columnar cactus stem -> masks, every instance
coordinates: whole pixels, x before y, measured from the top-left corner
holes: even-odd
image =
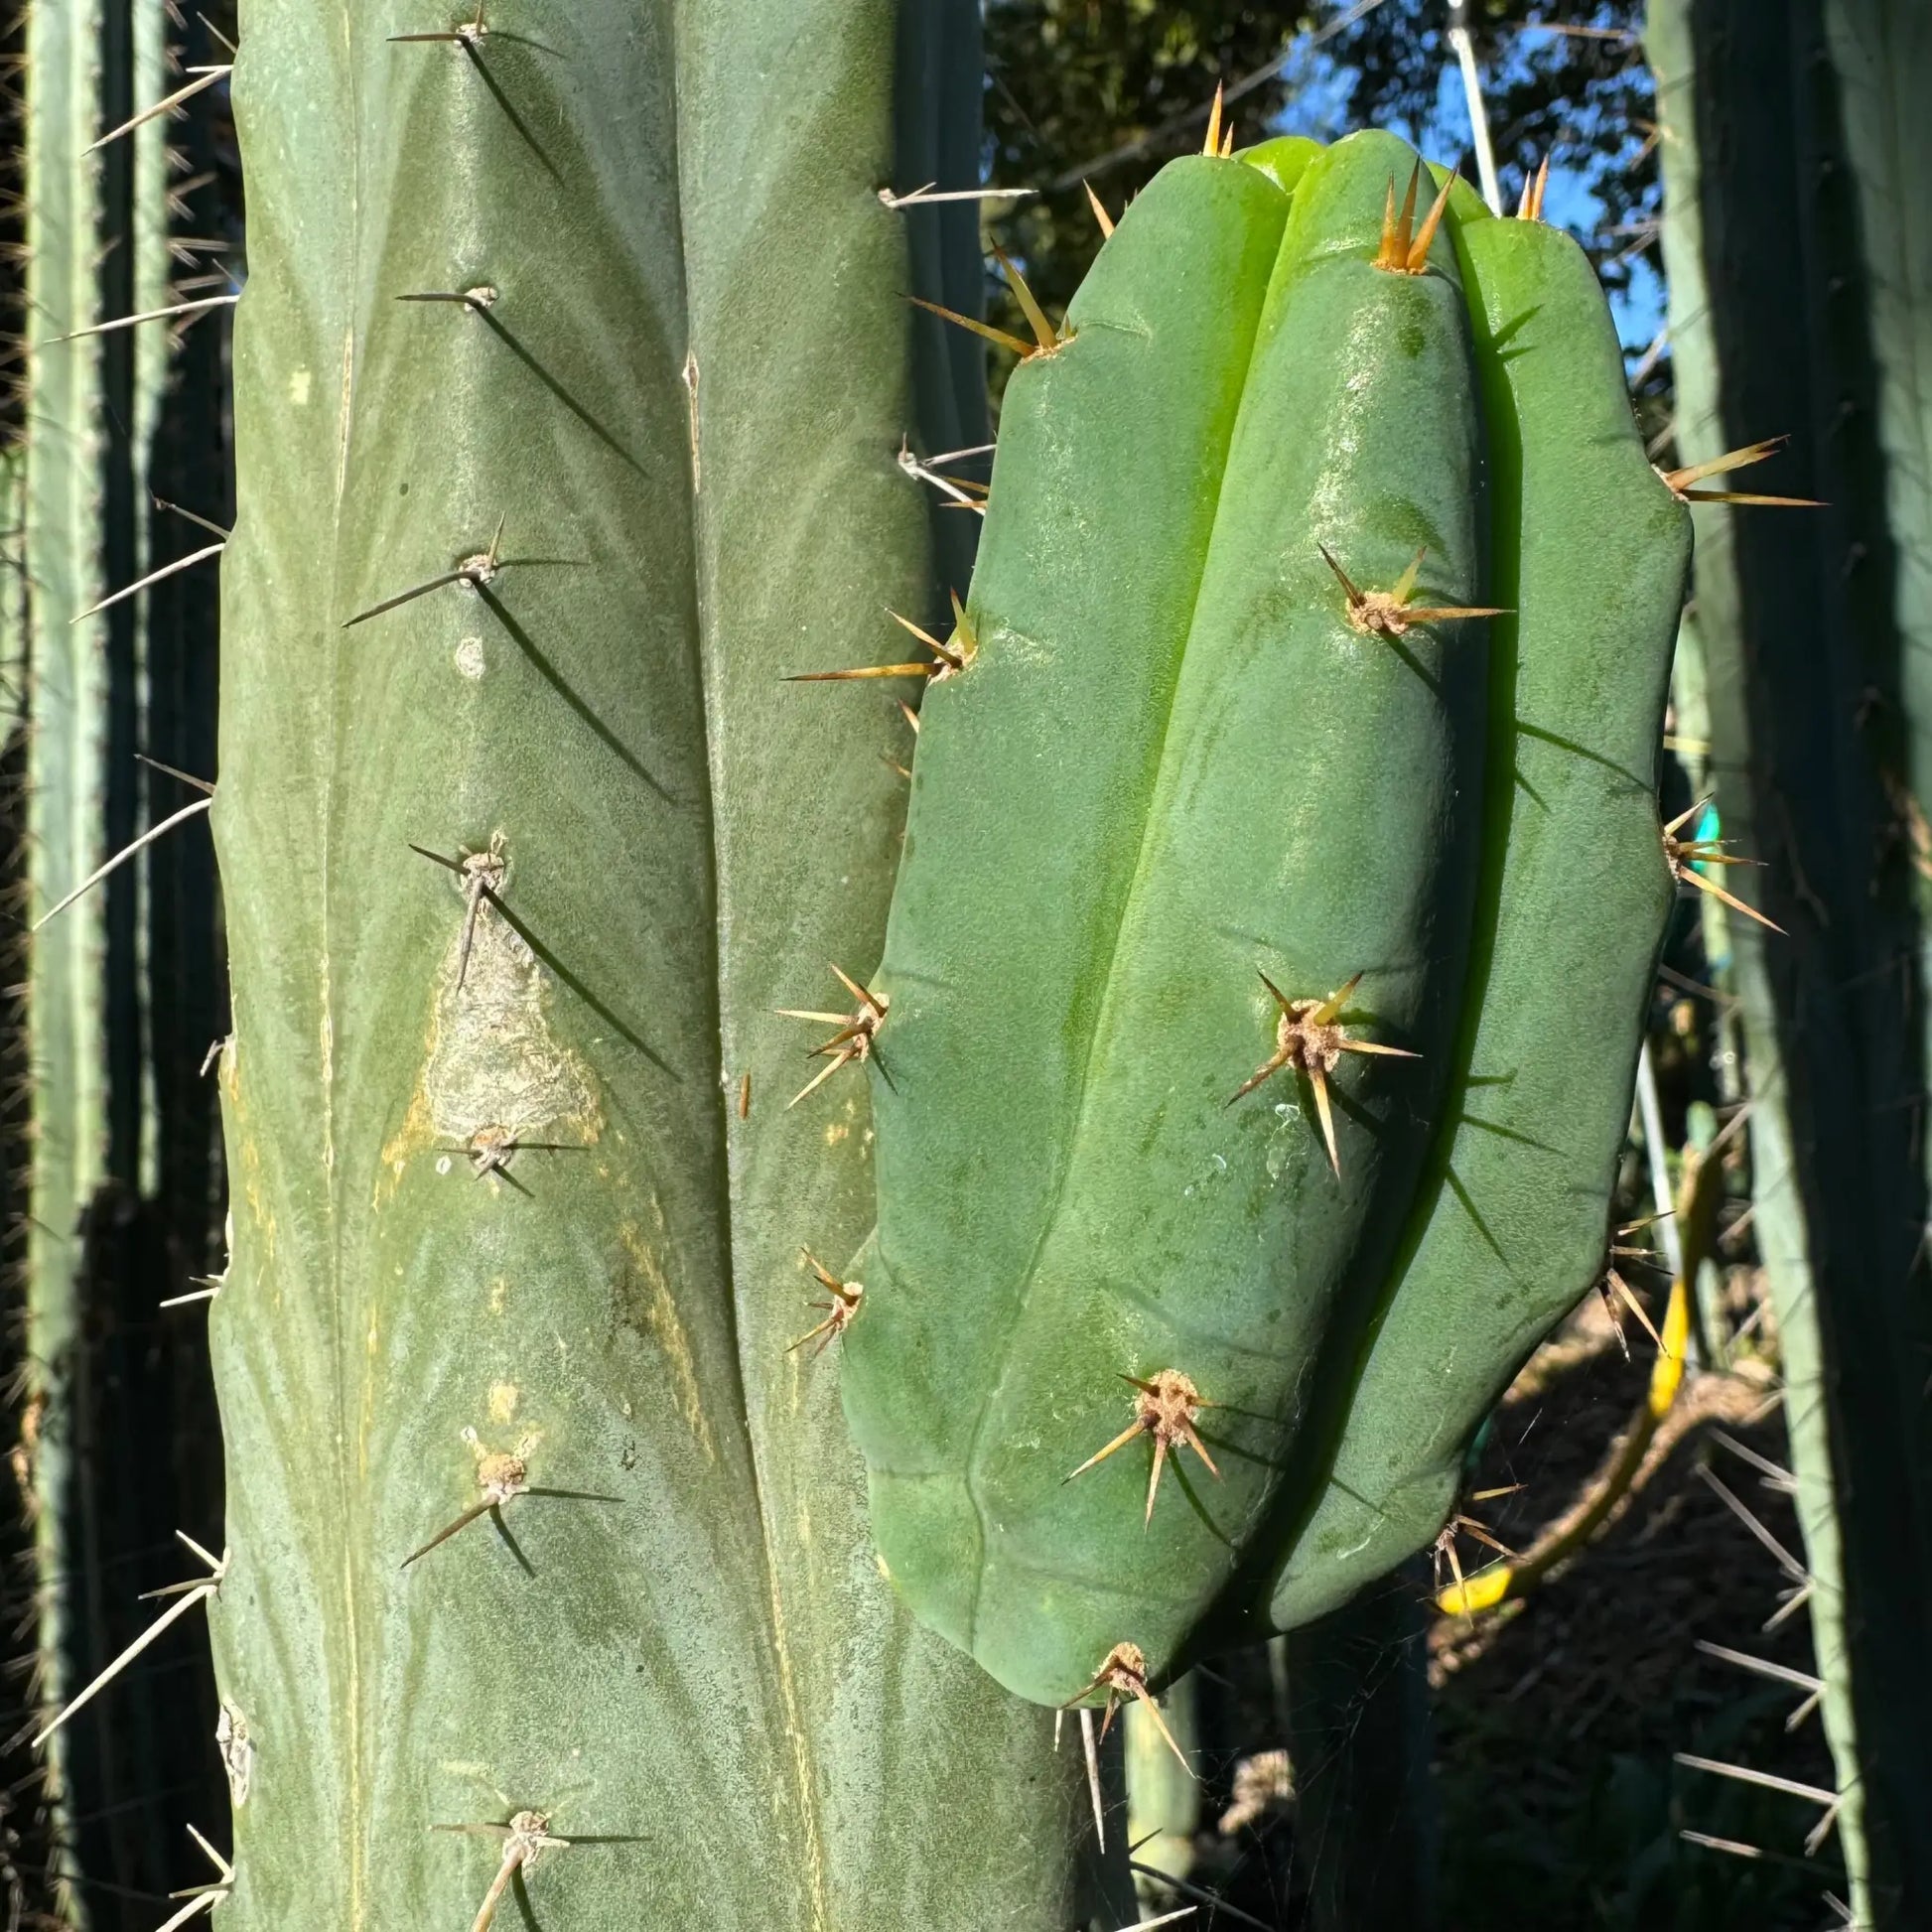
[[[1713,769],[1724,833],[1767,864],[1760,898],[1788,939],[1738,918],[1727,921],[1748,1068],[1755,1229],[1776,1315],[1824,1722],[1837,1769],[1836,1826],[1861,1926],[1932,1924],[1932,1844],[1923,1825],[1932,1777],[1932,1672],[1922,1634],[1932,1584],[1932,1445],[1925,1385],[1932,1344],[1927,1209],[1927,802],[1932,796],[1932,595],[1925,322],[1932,296],[1923,214],[1932,201],[1932,166],[1909,130],[1932,83],[1932,40],[1922,6],[1892,0],[1655,0],[1647,43],[1657,71],[1680,459],[1692,469],[1772,430],[1791,436],[1779,481],[1828,501],[1801,519],[1716,504],[1700,509],[1695,633],[1708,683]]]
[[[822,995],[826,962],[876,959],[905,789],[885,761],[909,735],[884,690],[815,716],[782,680],[813,630],[865,655],[931,604],[924,494],[895,460],[911,415],[905,223],[937,215],[880,202],[891,175],[893,4],[495,0],[483,22],[435,0],[381,0],[346,14],[267,0],[247,14],[234,90],[249,176],[251,277],[236,320],[238,517],[225,567],[222,779],[214,811],[229,916],[237,1028],[220,1065],[235,1193],[234,1263],[209,1314],[229,1461],[231,1565],[211,1613],[221,1683],[255,1749],[225,1927],[468,1925],[515,1883],[432,1823],[524,1812],[558,1839],[642,1839],[546,1861],[533,1886],[546,1927],[959,1928],[1072,1923],[1079,1767],[1049,1754],[1050,1726],[910,1622],[874,1563],[828,1354],[795,1348],[814,1256],[842,1290],[872,1217],[865,1081],[851,1072],[787,1112],[805,1039],[775,1009]],[[484,1519],[402,1561],[479,1501]],[[495,857],[479,887],[461,853]]]

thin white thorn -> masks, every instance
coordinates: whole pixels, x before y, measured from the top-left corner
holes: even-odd
[[[225,1564],[209,1563],[213,1574],[207,1579],[193,1585],[56,1715],[31,1740],[36,1749],[159,1637],[198,1604],[214,1595],[225,1573]],[[207,1554],[192,1545],[204,1558]]]
[[[213,1288],[200,1290],[163,1300],[157,1306],[163,1309],[179,1307],[201,1302],[211,1301],[217,1297],[220,1291]]]
[[[1700,1638],[1696,1647],[1704,1653],[1773,1680],[1783,1682],[1812,1693],[1822,1692],[1823,1679],[1788,1666],[1755,1657]]]
[[[178,1528],[174,1533],[179,1542],[207,1565],[217,1581],[225,1573],[226,1561],[225,1557],[218,1559],[197,1541]]]
[[[232,66],[222,65],[197,69],[197,78],[102,136],[82,152],[83,156],[95,152],[149,120],[169,111],[189,98],[213,84],[232,70]]]
[[[878,191],[881,203],[891,209],[933,204],[1009,200],[1032,197],[1040,192],[1030,188],[935,191],[935,185],[930,183],[900,196],[884,187]]]
[[[222,294],[117,318],[47,340],[37,346],[46,347],[131,328],[151,321],[189,315],[197,315],[219,306],[232,306],[239,302],[240,294]]]
[[[1807,1578],[1803,1584],[1792,1591],[1760,1628],[1767,1633],[1778,1628],[1801,1608],[1809,1604],[1812,1592],[1812,1580]]]
[[[139,580],[111,594],[69,620],[69,624],[75,624],[136,595],[143,590],[207,559],[221,554],[227,545],[225,539],[159,567]]]
[[[100,867],[38,920],[30,930],[37,931],[135,854],[190,818],[208,810],[214,801],[209,796],[198,798],[143,834]]]
[[[1836,1827],[1842,1802],[1840,1797],[1834,1796],[1831,1803],[1803,1842],[1803,1849],[1807,1857],[1815,1856]]]
[[[1133,1925],[1121,1928],[1118,1932],[1147,1932],[1147,1928],[1170,1924],[1194,1914],[1200,1908],[1190,1904],[1149,1920],[1142,1920]]]
[[[1808,1576],[1805,1568],[1775,1537],[1734,1493],[1729,1490],[1708,1467],[1700,1465],[1697,1472],[1701,1477],[1751,1532],[1785,1572],[1796,1582],[1804,1582]]]
[[[1795,1732],[1819,1708],[1822,1703],[1822,1688],[1806,1698],[1787,1718],[1784,1726],[1787,1733]]]
[[[194,1824],[188,1823],[185,1828],[198,1845],[216,1867],[223,1880],[233,1880],[233,1867]]]
[[[1760,1848],[1737,1841],[1724,1839],[1685,1829],[1680,1831],[1679,1837],[1686,1842],[1707,1849],[1723,1852],[1732,1856],[1754,1860],[1765,1856]]]
[[[199,1894],[172,1915],[157,1928],[157,1932],[176,1932],[201,1913],[211,1912],[215,1903],[225,1894],[216,1888]]]
[[[1796,1493],[1797,1481],[1793,1472],[1783,1467],[1722,1430],[1713,1428],[1710,1433],[1715,1440],[1767,1478],[1772,1484],[1788,1493]]]
[[[1097,1847],[1104,1852],[1105,1845],[1103,1804],[1092,1708],[1083,1706],[1079,1711],[1080,1725],[1090,1798],[1096,1831]]]
[[[1730,1764],[1677,1751],[1673,1756],[1677,1763],[1808,1800],[1835,1811],[1840,1801],[1838,1793],[1743,1766]]]

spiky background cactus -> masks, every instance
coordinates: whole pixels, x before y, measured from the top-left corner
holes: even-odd
[[[894,455],[911,420],[904,221],[877,197],[892,176],[896,9],[885,1],[493,10],[483,31],[399,0],[340,18],[285,0],[251,11],[234,83],[250,189],[251,277],[236,329],[238,525],[225,565],[220,844],[236,1023],[221,1065],[234,1192],[234,1252],[210,1317],[230,1474],[227,1572],[211,1616],[223,1700],[251,1749],[223,1922],[241,1927],[462,1922],[538,1841],[507,1829],[525,1811],[579,1844],[515,1872],[544,1919],[579,1925],[1060,1926],[1073,1919],[1074,1762],[1050,1756],[1050,1726],[911,1623],[875,1568],[829,1361],[788,1347],[815,1319],[801,1246],[842,1261],[871,1224],[870,1135],[859,1091],[815,1116],[783,1108],[804,1040],[774,1011],[877,949],[897,841],[907,728],[885,698],[814,716],[780,680],[816,636],[874,642],[928,604],[926,509]],[[970,65],[913,119],[973,107]],[[442,1528],[492,1496],[500,1506],[402,1568]]]
[[[1132,207],[1066,317],[1010,382],[982,561],[927,708],[870,1050],[880,1134],[880,1233],[847,1342],[846,1402],[869,1462],[881,1554],[919,1612],[1017,1691],[1046,1701],[1143,1693],[1194,1648],[1318,1616],[1437,1533],[1450,1509],[1466,1440],[1522,1356],[1597,1276],[1651,967],[1673,888],[1653,800],[1664,686],[1689,546],[1684,508],[1642,459],[1604,300],[1576,244],[1536,220],[1496,221],[1466,190],[1424,219],[1408,148],[1370,132],[1325,153],[1175,162]],[[1152,1439],[1135,1458],[1084,1462],[1133,1421]],[[1421,1055],[1342,1075],[1346,1053]]]
[[[169,304],[170,247],[189,211],[169,191],[174,154],[160,119],[102,146],[97,138],[163,92],[167,15],[158,0],[73,4],[25,7],[18,176],[26,275],[20,336],[18,563],[21,851],[29,892],[19,911],[46,923],[18,936],[29,1195],[23,1250],[18,1468],[33,1510],[36,1666],[11,1751],[148,1620],[138,1592],[172,1578],[169,1523],[213,1517],[216,1464],[185,1418],[207,1412],[200,1337],[156,1306],[206,1262],[212,1196],[208,1098],[157,1108],[155,1098],[192,1089],[191,1050],[156,1013],[217,999],[207,842],[176,847],[150,893],[131,869],[50,920],[51,907],[135,832],[153,799],[137,751],[195,763],[156,699],[187,662],[210,662],[211,632],[190,625],[171,650],[161,646],[154,593],[104,600],[146,574],[165,535],[146,493],[179,399],[169,385],[174,345],[163,330],[88,332],[105,321]],[[48,1791],[74,1814],[70,1842],[32,1882],[62,1894],[80,1861],[135,1887],[165,1888],[181,1815],[207,1787],[205,1767],[181,1763],[171,1743],[204,1701],[207,1669],[191,1654],[124,1693],[106,1721],[52,1739]],[[115,1925],[124,1907],[110,1893],[68,1891],[57,1911]],[[220,446],[222,418],[194,397],[202,443]],[[153,944],[164,934],[173,944],[153,977]]]
[[[1932,287],[1925,223],[1932,168],[1915,128],[1932,82],[1932,21],[1923,7],[1886,0],[1656,0],[1647,41],[1658,73],[1679,444],[1692,462],[1773,429],[1791,436],[1790,470],[1828,506],[1799,516],[1701,511],[1694,638],[1705,655],[1717,799],[1725,827],[1767,862],[1760,897],[1789,938],[1730,922],[1750,1078],[1757,1224],[1786,1360],[1786,1401],[1826,1720],[1840,1778],[1837,1816],[1862,1926],[1932,1923],[1932,1850],[1924,1797],[1932,1781],[1932,1682],[1922,1632],[1932,1582],[1932,1440],[1925,1386],[1932,1342],[1928,1281],[1924,940],[1932,860],[1925,801],[1931,796],[1932,498],[1928,497],[1925,329]]]

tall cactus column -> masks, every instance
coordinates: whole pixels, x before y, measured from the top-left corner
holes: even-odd
[[[1932,1776],[1932,1678],[1922,1634],[1932,1584],[1932,1296],[1928,1296],[1925,925],[1932,763],[1932,505],[1928,505],[1925,320],[1932,291],[1924,212],[1932,193],[1932,162],[1909,133],[1932,78],[1932,21],[1905,0],[1657,0],[1648,38],[1659,80],[1680,446],[1691,463],[1776,430],[1793,438],[1785,475],[1830,506],[1816,511],[1700,511],[1695,626],[1708,658],[1714,768],[1725,829],[1765,862],[1761,901],[1789,937],[1731,922],[1750,1060],[1758,1228],[1786,1353],[1788,1421],[1812,1585],[1810,1602],[1841,1795],[1839,1818],[1861,1925],[1932,1923],[1932,1839],[1923,1828]]]
[[[220,845],[237,1022],[221,1067],[234,1190],[234,1255],[210,1316],[230,1476],[229,1557],[213,1622],[237,1808],[228,1929],[452,1924],[523,1886],[546,1927],[1057,1927],[1073,1921],[1074,1762],[1049,1755],[1051,1719],[1012,1701],[898,1611],[874,1562],[829,1357],[786,1347],[818,1319],[801,1246],[840,1272],[870,1226],[869,1125],[856,1081],[823,1110],[785,1110],[809,1041],[774,1008],[823,1003],[832,961],[864,973],[877,956],[900,820],[906,727],[885,697],[825,714],[780,683],[812,630],[874,648],[925,600],[926,509],[893,458],[908,419],[905,217],[881,206],[892,144],[892,5],[499,1],[484,21],[432,0],[384,0],[346,16],[266,0],[248,12],[234,89],[248,171],[251,278],[237,324],[237,530],[225,563]]]

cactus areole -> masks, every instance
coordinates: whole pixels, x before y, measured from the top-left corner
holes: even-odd
[[[913,1611],[1019,1694],[1046,1704],[1122,1695],[1107,1673],[1130,1652],[1145,1685],[1216,1643],[1306,1623],[1430,1540],[1451,1508],[1462,1448],[1523,1356],[1596,1279],[1654,961],[1675,885],[1661,845],[1654,787],[1668,668],[1690,550],[1689,514],[1644,459],[1604,299],[1579,247],[1539,219],[1495,219],[1465,188],[1435,188],[1401,141],[1367,132],[1312,155],[1305,142],[1173,162],[1130,207],[1054,336],[1013,375],[957,674],[929,682],[866,1062],[877,1129],[878,1233],[851,1270],[867,1288],[842,1339],[844,1407],[867,1461],[879,1553]]]

